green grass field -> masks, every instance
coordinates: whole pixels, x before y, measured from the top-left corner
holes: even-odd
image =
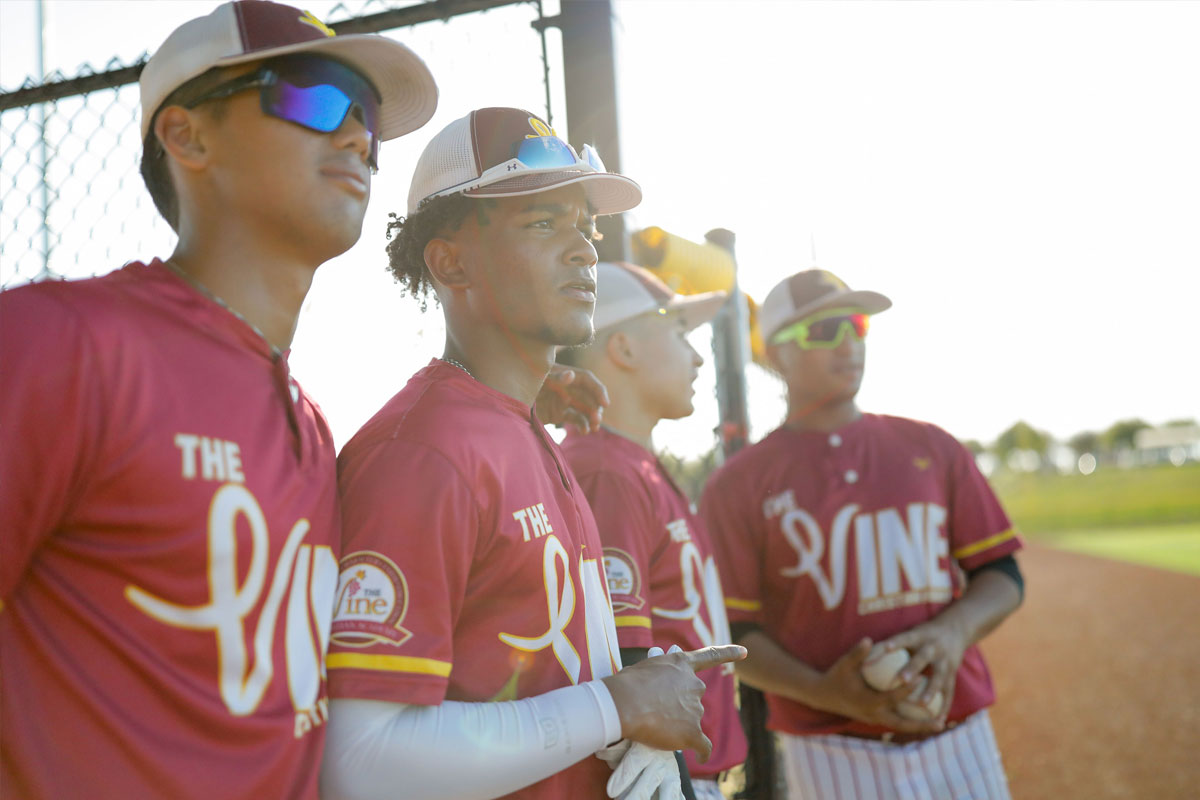
[[[1091,530],[1101,528],[1123,528],[1180,523],[1200,523],[1200,464],[1189,464],[1178,468],[1170,465],[1129,469],[1102,466],[1090,475],[1073,474],[1069,475],[1001,472],[993,476],[991,482],[1019,529],[1030,536],[1069,530]]]
[[[1004,472],[993,476],[991,482],[1020,532],[1031,541],[1066,550],[1200,575],[1200,463],[1181,467],[1165,466],[1128,469],[1101,466],[1091,476]]]
[[[1042,535],[1035,539],[1038,543],[1061,549],[1070,550],[1086,554],[1200,575],[1200,523],[1192,523],[1073,531]]]

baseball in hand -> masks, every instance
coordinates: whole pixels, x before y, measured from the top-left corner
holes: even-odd
[[[887,691],[898,687],[900,683],[898,675],[910,658],[909,653],[905,649],[893,650],[885,653],[873,649],[864,662],[861,669],[864,680],[873,688],[880,691]]]
[[[943,701],[943,696],[940,691],[936,692],[927,704],[920,703],[918,699],[928,686],[928,679],[924,676],[920,676],[914,685],[914,689],[906,699],[897,704],[897,712],[903,717],[914,720],[928,720],[933,719],[939,715],[942,709]]]

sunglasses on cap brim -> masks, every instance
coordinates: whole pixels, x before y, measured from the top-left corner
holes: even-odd
[[[310,55],[297,55],[278,58],[266,62],[258,69],[215,86],[184,104],[188,108],[193,108],[203,103],[255,88],[259,89],[261,106],[264,113],[317,132],[327,133],[337,130],[351,113],[356,111],[369,136],[368,163],[372,170],[378,170],[380,95],[368,80],[349,66],[325,57]]]
[[[430,197],[441,197],[488,186],[509,178],[516,177],[527,171],[549,171],[565,169],[588,173],[607,173],[606,169],[596,149],[591,144],[585,144],[578,153],[567,142],[553,135],[540,136],[530,136],[514,144],[512,158],[484,170],[479,177],[436,193]]]
[[[869,315],[852,309],[833,309],[816,314],[786,326],[771,337],[771,344],[778,345],[793,341],[802,349],[832,349],[837,347],[849,332],[854,334],[859,340],[865,339],[869,326]]]

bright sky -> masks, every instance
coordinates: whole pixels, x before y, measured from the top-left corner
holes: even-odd
[[[1153,423],[1200,415],[1200,47],[1200,3],[879,3],[617,0],[616,15],[623,170],[642,184],[646,199],[627,221],[632,230],[654,224],[698,242],[714,226],[736,231],[742,287],[760,301],[775,282],[815,261],[855,286],[887,293],[896,305],[873,322],[862,407],[934,421],[960,437],[989,441],[1019,418],[1062,438],[1136,415]],[[442,89],[440,112],[426,129],[385,147],[360,246],[319,271],[294,343],[293,368],[328,413],[339,445],[441,347],[442,323],[434,306],[423,316],[384,274],[383,233],[387,211],[402,211],[412,165],[431,134],[476,105],[511,105],[544,110],[539,43],[526,26],[533,12],[523,6],[393,33],[427,59]],[[208,0],[156,2],[50,1],[47,67],[72,73],[81,61],[97,65],[152,49],[175,25],[216,5]],[[13,88],[32,70],[33,1],[0,0],[0,87]],[[657,444],[683,455],[707,450],[717,415],[710,374],[702,376],[695,416],[660,428]],[[781,419],[780,385],[751,368],[752,432],[758,437]],[[564,130],[560,50],[550,37],[555,125]],[[152,250],[125,252],[96,270],[170,252],[168,237]],[[335,4],[325,1],[305,4],[321,17]]]

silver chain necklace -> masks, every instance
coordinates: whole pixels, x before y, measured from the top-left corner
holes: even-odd
[[[270,341],[260,329],[222,299],[175,264],[171,260],[167,260],[162,263],[187,283],[207,298],[215,303],[244,323],[267,344],[274,359],[282,358],[282,351]]]
[[[474,380],[474,377],[467,367],[455,359],[443,356],[439,359],[461,370]]]

